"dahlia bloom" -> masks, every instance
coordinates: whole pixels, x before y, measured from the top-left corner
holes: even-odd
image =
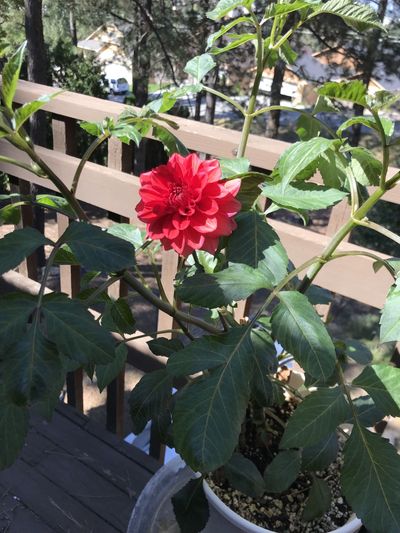
[[[180,255],[186,257],[196,250],[204,250],[214,254],[218,246],[219,237],[230,235],[237,226],[233,218],[239,211],[242,205],[235,199],[240,187],[240,180],[223,180],[219,160],[201,160],[196,153],[185,157],[174,153],[167,164],[156,167],[148,172],[142,173],[140,177],[141,187],[139,192],[141,200],[135,209],[139,219],[146,223],[148,236],[154,240],[160,240],[166,250],[174,249]]]

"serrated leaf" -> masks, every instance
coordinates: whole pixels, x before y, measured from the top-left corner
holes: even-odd
[[[389,291],[383,310],[380,322],[380,341],[385,342],[396,341],[400,340],[400,315],[399,311],[400,307],[400,279],[399,277]]]
[[[400,529],[400,504],[398,496],[400,492],[400,457],[393,446],[386,440],[376,434],[374,434],[358,425],[355,425],[349,440],[345,443],[344,454],[344,465],[342,469],[341,482],[344,496],[349,504],[368,530],[378,533],[398,533]]]
[[[382,163],[374,157],[374,156],[367,148],[360,147],[350,149],[352,157],[350,167],[356,179],[362,186],[379,185],[379,179],[382,172]]]
[[[246,265],[255,269],[255,275],[262,274],[267,282],[263,283],[265,287],[272,287],[279,283],[287,274],[288,258],[287,254],[280,241],[278,236],[262,215],[254,211],[250,211],[241,214],[236,218],[237,228],[228,241],[227,250],[227,257],[229,262],[239,265]]]
[[[23,447],[28,430],[28,419],[29,421],[28,409],[24,406],[17,405],[13,403],[5,396],[4,391],[0,389],[0,441],[2,444],[0,447],[0,471],[12,465],[19,455]]]
[[[357,31],[362,32],[370,28],[375,28],[384,29],[384,26],[373,9],[367,5],[357,3],[352,0],[329,0],[319,6],[309,18],[312,18],[320,14],[327,13],[339,16],[346,24]]]
[[[51,94],[44,95],[33,101],[25,103],[25,104],[17,109],[15,113],[15,129],[18,131],[25,122],[35,113],[43,107],[43,106],[63,92],[61,91],[57,91]]]
[[[59,352],[64,354],[74,360],[86,364],[90,363],[105,364],[112,362],[114,358],[115,348],[114,342],[110,334],[95,321],[93,317],[84,307],[79,301],[73,300],[62,294],[52,294],[44,296],[42,311],[46,321],[47,334],[49,338],[53,339],[58,348]]]
[[[181,532],[184,533],[200,533],[205,527],[209,518],[209,505],[203,489],[203,478],[191,479],[187,484],[174,495],[171,499],[175,516]]]
[[[307,521],[311,521],[321,517],[328,511],[331,505],[331,499],[332,497],[331,490],[327,482],[323,479],[314,477],[312,485],[308,496],[302,516],[302,520]]]
[[[107,229],[107,232],[112,235],[119,238],[131,243],[135,248],[135,249],[140,248],[143,244],[143,238],[142,233],[140,229],[130,224],[124,223],[120,223],[118,224],[114,224]]]
[[[280,303],[272,313],[272,332],[274,337],[296,360],[305,370],[315,378],[327,380],[334,371],[336,363],[336,354],[334,345],[327,331],[325,326],[306,296],[294,291],[284,291],[279,294]]]
[[[361,374],[353,381],[353,385],[364,389],[372,398],[378,408],[382,410],[385,414],[395,416],[400,416],[400,369],[388,365],[378,364],[365,367]]]
[[[280,175],[282,179],[282,183],[286,185],[295,179],[308,167],[315,162],[319,157],[333,146],[334,141],[321,137],[316,137],[308,141],[293,143],[282,155],[277,164]]]
[[[302,451],[302,470],[311,471],[321,471],[325,469],[336,459],[339,449],[339,444],[336,432],[323,438],[318,442],[311,446],[304,447]]]
[[[329,150],[320,157],[318,161],[318,170],[319,170],[325,186],[338,189],[344,186],[346,182],[348,169],[347,167],[337,153],[332,150]]]
[[[243,16],[230,22],[230,23],[223,26],[216,32],[210,35],[207,39],[207,44],[206,48],[207,50],[211,48],[214,43],[221,37],[224,35],[234,27],[242,23],[247,22],[251,23],[252,21],[250,17]]]
[[[389,107],[395,103],[400,99],[400,91],[394,91],[392,92],[384,90],[380,90],[382,91],[378,91],[372,95],[368,95],[367,100],[369,107],[375,111],[379,111],[385,107]]]
[[[20,72],[24,59],[25,50],[28,43],[25,41],[10,58],[4,67],[2,73],[2,97],[4,105],[9,109],[12,109],[12,105],[18,83]]]
[[[249,172],[249,173],[241,177],[241,186],[236,198],[241,204],[241,211],[247,211],[252,209],[254,205],[261,193],[260,184],[264,182],[265,178],[264,176],[257,173]]]
[[[215,8],[211,11],[207,12],[207,17],[212,20],[216,21],[219,20],[236,8],[239,7],[250,7],[252,0],[219,0]]]
[[[142,136],[138,130],[134,125],[130,124],[126,124],[120,123],[122,124],[118,124],[110,130],[111,136],[116,138],[125,144],[129,145],[132,140],[138,148],[142,139]]]
[[[169,130],[162,126],[158,125],[153,127],[153,136],[163,143],[165,151],[167,152],[168,156],[170,156],[175,153],[185,156],[189,155],[189,151],[183,143]]]
[[[262,187],[262,194],[281,207],[286,207],[304,210],[319,210],[334,205],[339,202],[348,195],[348,193],[332,188],[311,183],[296,183],[291,185],[280,183],[274,184],[266,182]]]
[[[281,447],[287,448],[298,447],[304,447],[314,445],[328,435],[332,434],[340,424],[344,423],[351,415],[350,407],[345,399],[343,392],[338,386],[333,388],[322,388],[308,395],[299,405],[289,420],[285,431],[281,441]]]
[[[223,158],[219,160],[220,166],[222,173],[222,178],[225,179],[235,176],[238,174],[243,174],[249,171],[250,166],[250,162],[247,158],[241,157],[243,158],[227,159]]]
[[[268,493],[281,493],[287,490],[294,482],[300,472],[301,462],[301,453],[297,450],[286,450],[278,453],[267,467],[264,473],[265,488]]]
[[[380,128],[374,117],[357,116],[349,119],[344,122],[337,130],[337,134],[340,135],[347,129],[354,125],[359,124],[372,129],[380,133]],[[383,117],[379,117],[387,139],[391,137],[394,131],[394,125],[393,121],[388,118]]]
[[[354,399],[353,404],[357,412],[357,418],[359,422],[366,427],[372,427],[377,423],[384,419],[385,415],[383,411],[377,407],[371,397],[367,395],[368,396],[360,396]],[[345,422],[351,424],[356,423],[353,416]]]
[[[0,314],[0,354],[6,353],[7,348],[21,338],[25,334],[28,322],[30,317],[37,305],[37,299],[30,295],[23,293],[11,293],[1,297],[0,302],[1,313]]]
[[[209,472],[225,464],[232,455],[237,444],[242,422],[244,417],[250,396],[250,383],[253,366],[253,350],[250,339],[250,328],[242,328],[242,336],[238,339],[225,363],[219,367],[211,370],[207,376],[200,377],[180,391],[177,396],[173,413],[174,427],[174,442],[177,451],[192,468],[201,472]]]
[[[135,262],[134,248],[130,243],[123,239],[114,236],[96,226],[81,222],[72,222],[64,233],[62,237],[63,242],[68,244],[74,254],[80,263],[90,270],[98,270],[106,272],[115,272],[134,266]]]
[[[282,59],[288,64],[290,65],[295,63],[298,56],[298,55],[292,48],[286,40],[279,49],[279,54],[281,58]]]
[[[277,356],[277,350],[274,342],[272,338],[268,332],[262,329],[252,329],[251,333],[251,337],[253,346],[255,352],[255,356],[259,358],[265,365],[265,370],[270,374],[274,374],[277,370],[278,363]]]
[[[114,360],[106,365],[96,365],[96,372],[97,384],[100,391],[101,392],[122,372],[124,371],[128,352],[127,348],[125,344],[120,343],[115,351],[115,355]]]
[[[246,33],[244,34],[226,34],[226,38],[230,39],[229,43],[224,46],[219,48],[215,47],[211,49],[210,53],[214,55],[218,55],[232,50],[248,42],[257,40],[257,35],[254,33]]]
[[[64,372],[62,362],[55,345],[44,337],[39,327],[38,321],[36,319],[29,328],[26,334],[8,350],[4,360],[4,370],[5,374],[4,385],[12,398],[19,403],[25,403],[46,400],[51,392],[55,393],[57,399],[61,388],[57,391],[52,391],[48,384],[55,383],[63,383]]]
[[[328,82],[323,84],[318,90],[318,94],[324,96],[337,100],[350,102],[365,106],[366,104],[367,87],[361,80],[354,80],[353,81],[341,82]]]
[[[372,362],[373,358],[372,352],[368,348],[366,345],[359,341],[354,339],[349,339],[345,341],[346,345],[345,351],[347,355],[359,364],[366,365]]]
[[[172,378],[165,369],[160,369],[144,375],[139,382],[130,393],[129,401],[130,413],[133,425],[133,430],[135,434],[140,434],[144,429],[148,421],[157,416],[165,409],[171,396],[172,388]]]
[[[120,299],[107,301],[101,321],[102,326],[111,331],[119,333],[121,335],[128,334],[132,334],[136,331],[135,322],[131,309],[125,299],[119,298]]]
[[[169,339],[161,337],[148,341],[147,343],[149,347],[153,354],[160,356],[169,357],[174,353],[183,349],[184,347],[183,343],[179,339],[175,338]]]
[[[263,17],[264,20],[268,20],[277,16],[286,14],[304,9],[309,9],[313,6],[308,2],[304,2],[300,0],[295,0],[294,2],[278,4],[271,4],[267,6],[265,13]]]
[[[230,304],[233,301],[239,301],[245,299],[259,289],[271,287],[271,285],[262,272],[242,264],[233,264],[225,269],[216,273],[209,274],[203,273],[199,273],[187,278],[177,287],[176,292],[178,298],[184,302],[212,309]]]
[[[254,498],[259,498],[265,491],[264,479],[254,463],[239,453],[234,453],[228,462],[224,466],[224,472],[231,486],[242,493]]]
[[[35,229],[28,227],[16,230],[8,234],[0,239],[0,275],[18,266],[23,260],[34,252],[39,247],[49,242],[40,232]]]
[[[207,74],[217,65],[211,55],[206,53],[196,57],[190,60],[186,65],[183,71],[194,77],[195,81],[198,83],[200,83],[206,74]]]

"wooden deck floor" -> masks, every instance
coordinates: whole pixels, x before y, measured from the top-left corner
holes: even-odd
[[[123,442],[66,405],[60,405],[50,423],[38,418],[33,418],[28,440],[21,457],[11,468],[0,472],[0,533],[107,533],[126,532],[131,511],[140,492],[159,466],[157,462],[139,450]]]

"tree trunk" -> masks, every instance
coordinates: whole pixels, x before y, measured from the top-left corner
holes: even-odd
[[[45,85],[49,83],[49,70],[47,52],[44,40],[42,14],[42,0],[25,0],[25,30],[27,42],[27,68],[29,81]],[[47,146],[47,122],[45,113],[41,111],[34,114],[30,120],[29,129],[29,133],[32,140],[36,145]],[[44,233],[44,210],[40,208],[34,208],[34,224],[35,228]],[[40,247],[37,252],[38,266],[44,266],[45,262],[44,248]],[[35,196],[40,190],[35,186],[31,184],[31,194]]]
[[[200,121],[201,117],[201,107],[203,96],[203,91],[201,91],[196,94],[195,111],[194,120],[199,121]]]
[[[372,78],[377,59],[379,46],[378,45],[382,31],[379,28],[369,31],[364,42],[365,52],[361,67],[362,69],[362,74],[361,79],[366,86],[368,88]],[[361,124],[355,124],[352,129],[351,143],[354,147],[359,145],[361,134]],[[380,0],[377,14],[380,20],[383,22],[385,17],[388,5],[388,0]],[[355,117],[364,115],[364,107],[355,103],[353,107]]]
[[[283,84],[284,76],[286,68],[285,62],[282,60],[278,60],[274,68],[274,73],[271,87],[270,106],[280,105],[282,84]],[[269,117],[267,119],[266,136],[274,139],[278,138],[279,132],[281,110],[270,111]]]
[[[70,7],[69,12],[69,29],[71,38],[74,45],[75,46],[77,46],[78,42],[77,34],[77,30],[75,14],[75,6],[74,2],[73,2]]]
[[[206,103],[205,118],[205,122],[209,124],[214,124],[216,104],[216,96],[206,91]],[[209,86],[214,89],[218,88],[217,87],[218,81],[218,68],[215,68],[213,72],[209,75]]]
[[[133,91],[135,98],[135,105],[141,107],[147,104],[148,100],[148,88],[151,66],[151,58],[148,41],[151,33],[151,29],[141,9],[136,6],[137,34],[135,47],[133,53]],[[149,14],[151,14],[152,6],[152,0],[146,0],[146,9]]]

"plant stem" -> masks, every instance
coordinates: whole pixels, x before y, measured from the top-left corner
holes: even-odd
[[[224,100],[229,103],[238,110],[241,114],[245,116],[246,115],[246,111],[243,106],[230,97],[221,92],[210,87],[204,86],[204,90]]]
[[[39,311],[42,305],[44,294],[46,287],[47,280],[50,273],[51,268],[54,262],[56,254],[63,243],[61,239],[55,243],[52,251],[49,256],[47,260],[40,287],[38,295],[38,301],[36,307],[37,310]]]
[[[124,339],[121,343],[125,343],[139,339],[147,337],[155,337],[156,335],[170,333],[175,333],[179,334],[183,331],[179,329],[164,329],[166,330],[154,331],[156,332],[145,333]]]
[[[376,255],[371,252],[363,251],[350,251],[346,252],[340,252],[336,253],[331,256],[331,259],[333,259],[351,256],[363,256],[368,257],[374,260],[375,261],[382,262],[382,265],[385,266],[392,276],[395,277],[394,273],[390,266],[380,257]]]
[[[88,306],[93,302],[95,301],[97,297],[101,294],[116,282],[121,279],[122,276],[113,276],[109,278],[95,289],[95,290],[89,297],[84,300],[84,303]]]
[[[357,222],[357,225],[365,227],[371,229],[392,240],[398,244],[400,244],[400,236],[399,236],[390,230],[372,221],[368,220],[361,220]]]
[[[0,156],[0,161],[9,164],[19,167],[32,173],[36,175],[38,175],[35,171],[32,166],[5,156]]]
[[[125,271],[123,277],[127,284],[142,296],[150,303],[173,318],[185,322],[195,325],[212,334],[220,334],[224,332],[205,321],[194,316],[185,313],[177,309],[167,302],[165,302],[159,298],[150,290],[146,288],[129,272]]]
[[[80,161],[75,173],[73,179],[70,191],[73,196],[75,197],[80,177],[84,168],[84,167],[98,147],[106,140],[110,137],[110,133],[105,133],[94,140],[88,148]]]

